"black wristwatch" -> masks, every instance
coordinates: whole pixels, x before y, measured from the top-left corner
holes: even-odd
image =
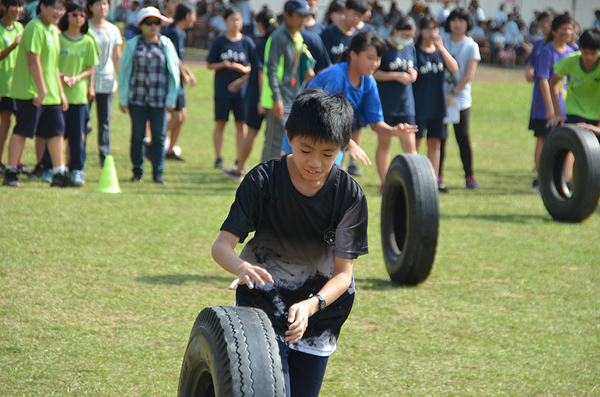
[[[326,307],[327,306],[326,303],[325,299],[320,295],[318,294],[315,295],[319,301],[319,303],[318,307],[319,311],[323,311]]]

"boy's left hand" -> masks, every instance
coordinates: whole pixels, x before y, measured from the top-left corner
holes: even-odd
[[[295,304],[290,307],[288,317],[288,322],[290,324],[286,333],[285,341],[291,344],[298,342],[302,337],[308,325],[308,320],[316,311],[316,299],[311,298]]]

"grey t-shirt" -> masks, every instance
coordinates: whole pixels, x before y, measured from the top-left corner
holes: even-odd
[[[99,64],[94,66],[95,88],[96,92],[106,94],[115,92],[117,89],[117,80],[115,76],[115,69],[112,59],[114,46],[123,44],[119,29],[115,25],[108,23],[107,29],[96,29],[90,23],[89,30],[93,34],[99,49]]]
[[[287,328],[287,312],[291,306],[317,293],[333,275],[335,257],[354,259],[368,252],[367,239],[368,210],[365,197],[358,183],[344,171],[334,165],[325,184],[314,196],[308,197],[297,191],[289,177],[286,155],[259,165],[247,174],[239,187],[227,218],[221,228],[234,234],[243,242],[250,232],[255,231],[255,235],[242,250],[240,257],[248,262],[266,269],[273,276],[274,284],[266,284],[264,288],[257,285],[251,290],[244,285],[237,288],[237,305],[261,308],[269,315],[278,338],[283,342]],[[336,302],[328,302],[328,308],[312,316],[302,339],[289,347],[309,354],[328,357],[335,349],[338,336],[342,325],[350,313],[354,297],[354,279],[348,289]]]
[[[479,62],[481,59],[478,44],[474,42],[471,38],[468,37],[456,43],[449,38],[444,38],[444,46],[451,56],[457,61],[459,68],[458,72],[453,75],[454,79],[454,83],[449,83],[447,77],[445,85],[445,92],[448,93],[453,89],[455,83],[459,82],[465,75],[468,61],[473,59]],[[472,104],[471,93],[471,82],[468,82],[464,88],[454,97],[457,99],[459,110],[462,110],[470,108]]]

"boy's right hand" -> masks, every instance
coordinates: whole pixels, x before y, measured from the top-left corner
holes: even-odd
[[[272,276],[263,268],[249,264],[250,263],[245,263],[240,266],[238,272],[238,278],[233,281],[229,287],[230,291],[234,289],[239,285],[246,284],[249,289],[253,289],[254,287],[253,281],[262,287],[265,286],[265,281],[271,284],[275,283]]]
[[[273,101],[272,113],[275,118],[279,118],[283,117],[284,113],[284,105],[282,100],[275,100],[277,101]]]
[[[18,34],[15,38],[14,43],[14,47],[12,48],[14,48],[19,45],[22,37],[22,33]]]

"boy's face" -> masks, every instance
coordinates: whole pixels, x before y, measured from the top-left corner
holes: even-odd
[[[288,28],[291,32],[302,31],[304,28],[310,17],[309,15],[300,14],[296,12],[290,13],[292,14],[284,13],[284,19]]]
[[[585,70],[590,70],[594,68],[598,61],[600,57],[600,51],[596,49],[590,49],[582,48],[581,51],[581,57],[582,65]]]
[[[363,17],[364,13],[359,13],[358,11],[351,9],[346,9],[348,8],[344,9],[344,20],[346,24],[350,27],[355,28],[363,19]]]
[[[296,136],[289,142],[292,149],[292,160],[295,166],[294,170],[290,174],[298,176],[301,181],[310,182],[316,182],[327,178],[336,158],[342,149],[331,142],[314,141],[304,136]]]
[[[64,3],[59,1],[55,1],[52,5],[48,6],[41,4],[40,9],[40,18],[47,24],[52,24],[57,25],[60,20],[64,14],[66,10],[65,9]]]
[[[371,46],[357,54],[353,51],[350,51],[350,58],[353,65],[358,71],[362,76],[372,76],[379,67],[381,63],[381,58],[378,54],[374,46]]]

